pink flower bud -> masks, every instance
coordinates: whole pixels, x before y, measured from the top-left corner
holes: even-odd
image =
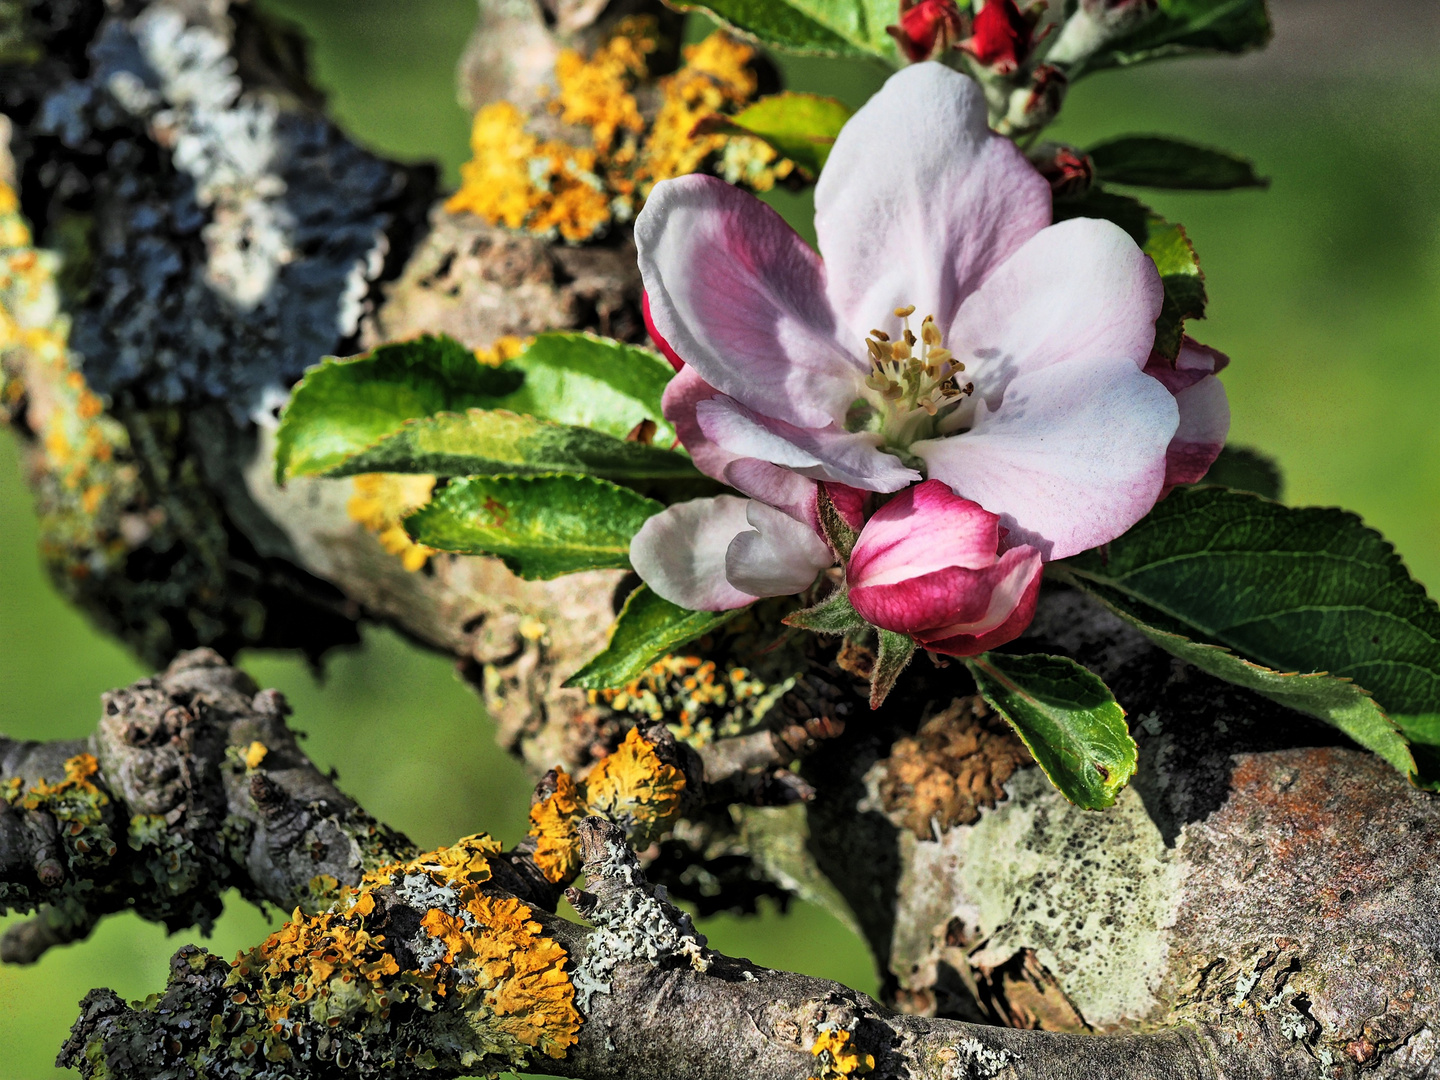
[[[1051,143],[1046,143],[1030,153],[1030,160],[1050,184],[1053,196],[1057,198],[1074,197],[1085,193],[1092,186],[1094,178],[1094,166],[1089,156],[1068,146]]]
[[[1026,544],[1002,550],[1003,534],[998,516],[957,495],[940,480],[928,480],[902,491],[872,516],[860,533],[847,568],[849,598],[858,614],[876,627],[907,634],[931,651],[958,656],[976,655],[1016,638],[1033,619],[1042,571],[1041,552]]]
[[[927,60],[957,44],[963,32],[963,19],[954,0],[901,0],[899,25],[886,27],[910,62],[915,63]]]

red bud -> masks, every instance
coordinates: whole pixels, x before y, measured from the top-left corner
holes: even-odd
[[[886,27],[910,62],[924,61],[954,46],[959,42],[964,29],[963,18],[954,0],[900,0],[899,25]]]

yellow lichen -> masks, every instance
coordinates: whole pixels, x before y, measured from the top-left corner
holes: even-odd
[[[362,1037],[385,1029],[395,1005],[409,1002],[426,1014],[447,1007],[463,1017],[473,1037],[457,1050],[467,1066],[488,1055],[500,1055],[520,1066],[532,1050],[557,1059],[574,1043],[582,1020],[574,1005],[574,988],[564,966],[568,958],[562,946],[544,935],[530,908],[518,899],[490,897],[479,890],[492,877],[488,860],[501,846],[482,833],[443,848],[375,868],[327,910],[308,915],[297,908],[289,922],[255,949],[239,954],[231,967],[232,1004],[251,1009],[211,1027],[217,1038],[225,1037],[242,1057],[264,1050],[268,1060],[285,1060],[292,1052],[287,1043],[305,1038],[309,1029],[328,1033],[331,1040]],[[425,908],[420,927],[444,945],[444,952],[416,970],[404,970],[380,929],[377,890],[388,885],[401,897],[449,895],[445,907]],[[415,875],[427,875],[431,886],[415,890]],[[323,893],[334,878],[312,884],[312,892]]]
[[[498,366],[517,357],[533,342],[534,338],[523,338],[513,335],[503,335],[495,340],[489,349],[474,349],[478,361],[488,366]]]
[[[399,556],[405,569],[412,572],[422,569],[435,550],[412,541],[402,525],[403,518],[428,502],[436,481],[435,476],[386,473],[358,474],[354,479],[354,494],[346,504],[349,517],[376,535],[383,548],[390,554]]]
[[[603,233],[611,223],[631,220],[656,182],[710,167],[731,182],[766,190],[795,166],[757,138],[696,131],[701,119],[734,112],[752,100],[757,90],[753,48],[719,31],[685,50],[682,68],[655,81],[652,106],[643,107],[637,91],[649,80],[648,59],[659,46],[655,20],[647,17],[624,18],[588,58],[572,50],[561,51],[555,66],[555,92],[546,107],[571,135],[567,138],[543,138],[530,130],[524,114],[507,102],[490,104],[477,111],[471,133],[472,160],[462,167],[462,186],[446,204],[451,213],[469,212],[508,227],[580,242]]]
[[[817,1060],[818,1074],[811,1080],[838,1080],[871,1072],[874,1067],[874,1055],[861,1053],[854,1047],[852,1033],[838,1027],[820,1032],[810,1050]]]
[[[670,655],[653,664],[644,674],[620,688],[590,692],[592,704],[602,702],[614,710],[658,722],[666,719],[673,734],[698,747],[717,738],[739,734],[755,726],[794,683],[792,678],[769,684],[742,665],[731,663],[721,668],[716,662],[691,655]]]
[[[90,753],[82,753],[64,761],[64,778],[53,783],[42,777],[27,787],[19,776],[12,778],[0,787],[0,799],[17,810],[42,811],[52,816],[60,827],[60,836],[72,858],[96,860],[114,855],[117,847],[105,818],[104,808],[111,803],[108,794],[91,779],[99,770],[98,760]]]
[[[261,742],[257,740],[251,743],[245,751],[244,760],[247,768],[252,769],[258,768],[268,754],[268,748]]]
[[[551,882],[560,883],[575,877],[581,862],[575,826],[587,816],[600,815],[625,827],[632,843],[642,847],[660,836],[678,817],[686,781],[682,771],[661,761],[649,742],[633,728],[619,748],[596,765],[584,780],[577,783],[562,769],[556,770],[556,790],[531,808],[530,835],[537,840],[534,862]]]
[[[56,277],[61,262],[55,253],[34,248],[32,233],[20,214],[15,190],[0,180],[0,422],[16,416],[20,409],[41,450],[38,486],[46,525],[41,548],[49,559],[67,559],[66,573],[79,578],[122,563],[132,545],[126,541],[120,519],[140,496],[139,474],[134,465],[122,460],[128,453],[128,437],[120,424],[104,414],[104,403],[89,389],[68,347],[69,319],[61,312]]]

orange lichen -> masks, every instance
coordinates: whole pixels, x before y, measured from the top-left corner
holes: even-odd
[[[285,1060],[311,1031],[327,1032],[328,1039],[358,1038],[384,1030],[397,1003],[412,1003],[423,1014],[448,1009],[462,1016],[472,1035],[452,1048],[464,1066],[496,1054],[522,1066],[532,1050],[559,1059],[575,1041],[582,1020],[574,1005],[574,989],[565,968],[568,957],[562,946],[546,936],[529,907],[517,899],[490,897],[479,890],[491,877],[489,858],[501,849],[494,839],[478,833],[447,847],[375,868],[328,909],[309,916],[297,908],[289,922],[255,949],[237,955],[230,978],[235,1006],[251,1005],[251,1012],[211,1027],[214,1040],[226,1039],[244,1056],[264,1048],[269,1060]],[[413,970],[404,970],[380,928],[387,925],[376,892],[386,886],[388,901],[422,905],[421,928],[444,947]]]
[[[533,342],[534,337],[524,338],[514,335],[503,335],[495,340],[489,349],[474,349],[477,360],[488,366],[498,366],[519,356]]]
[[[268,748],[261,742],[257,741],[252,742],[245,750],[244,759],[247,768],[254,769],[260,765],[268,754]]]
[[[98,761],[92,754],[83,753],[66,760],[64,764],[65,779],[52,783],[42,778],[26,789],[17,777],[11,780],[7,801],[22,810],[35,810],[64,796],[74,795],[83,796],[99,807],[109,803],[108,795],[89,779],[99,771]]]
[[[729,180],[764,190],[792,171],[794,166],[757,138],[696,131],[697,124],[708,116],[735,112],[753,99],[758,85],[753,69],[755,50],[721,32],[685,49],[682,68],[654,82],[656,106],[642,107],[637,91],[649,79],[648,60],[659,45],[655,19],[634,16],[622,20],[588,58],[568,49],[560,53],[555,66],[555,93],[545,106],[570,133],[566,138],[543,138],[528,129],[526,116],[508,102],[490,104],[477,111],[471,133],[472,160],[462,167],[462,186],[446,204],[449,212],[472,212],[494,223],[578,242],[600,235],[613,223],[631,220],[656,182],[710,166]]]
[[[374,534],[387,552],[400,558],[405,569],[414,573],[424,567],[434,550],[411,539],[402,525],[404,517],[428,503],[436,481],[435,476],[385,473],[358,474],[354,479],[354,494],[346,504],[349,517]]]
[[[579,872],[581,860],[574,827],[586,816],[586,806],[573,778],[562,769],[556,769],[556,791],[531,807],[529,832],[537,841],[533,859],[549,881],[555,883],[571,880]]]
[[[818,1074],[811,1080],[838,1080],[871,1072],[874,1067],[874,1055],[859,1052],[854,1045],[852,1033],[838,1027],[820,1032],[810,1050],[817,1060]]]
[[[678,817],[686,781],[682,771],[660,760],[650,743],[633,728],[620,747],[602,761],[578,784],[562,769],[556,769],[556,790],[532,807],[530,833],[537,841],[534,861],[549,880],[557,884],[571,879],[579,871],[581,860],[575,826],[587,816],[599,815],[625,827],[632,843],[642,847],[660,836]]]
[[[694,745],[703,745],[718,737],[738,734],[756,725],[794,681],[783,680],[773,685],[754,675],[747,667],[731,663],[723,667],[697,656],[676,654],[662,658],[640,676],[621,688],[589,692],[592,705],[603,702],[613,710],[655,721],[668,720],[673,734]]]

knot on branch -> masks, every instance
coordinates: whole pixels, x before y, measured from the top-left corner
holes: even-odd
[[[621,827],[600,817],[588,817],[577,827],[588,891],[568,889],[566,895],[578,912],[598,929],[590,938],[573,976],[580,1007],[587,1010],[592,995],[611,992],[613,972],[621,965],[635,960],[656,966],[678,956],[694,971],[704,973],[710,966],[705,937],[697,932],[689,915],[668,902],[665,887],[649,885]]]

